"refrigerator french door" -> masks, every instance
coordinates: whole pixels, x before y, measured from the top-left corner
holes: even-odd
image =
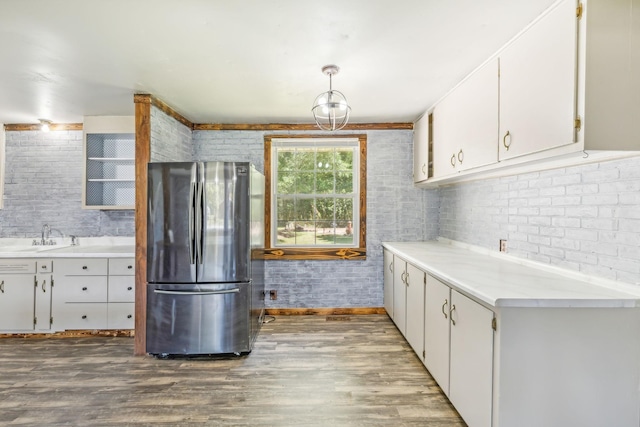
[[[252,250],[263,245],[264,177],[248,162],[171,162],[173,163],[148,163],[147,274],[147,352],[156,355],[198,355],[231,353],[238,354],[250,352],[262,319],[264,282],[262,261],[251,258]]]

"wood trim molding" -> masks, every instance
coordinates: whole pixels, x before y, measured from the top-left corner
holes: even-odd
[[[382,307],[357,307],[353,308],[265,308],[265,315],[279,315],[283,316],[294,315],[317,315],[321,316],[344,315],[363,315],[382,314],[386,314],[386,310]]]
[[[93,329],[91,330],[68,330],[49,333],[6,333],[0,334],[0,339],[7,338],[33,338],[46,339],[67,338],[90,337],[94,337],[98,336],[103,337],[132,337],[136,334],[133,329],[111,330],[97,330]]]
[[[135,96],[134,100],[135,106],[135,132],[136,136],[135,157],[135,192],[136,196],[135,203],[135,259],[136,263],[135,276],[135,328],[134,355],[146,355],[146,267],[147,229],[146,225],[147,217],[147,164],[150,160],[151,134],[151,103],[142,98]]]
[[[194,125],[191,121],[176,111],[166,103],[158,98],[152,95],[148,94],[134,94],[134,103],[145,103],[150,104],[154,106],[159,109],[166,114],[191,129],[193,129]]]
[[[292,135],[286,134],[284,135],[265,135],[264,140],[264,146],[265,202],[265,246],[263,258],[267,260],[366,260],[366,186],[367,164],[367,134],[341,134],[337,135],[315,134],[298,134]],[[359,142],[360,161],[359,188],[360,193],[359,202],[359,248],[352,248],[329,247],[323,248],[310,247],[302,248],[295,248],[271,247],[271,225],[272,221],[271,208],[271,193],[272,177],[271,164],[272,140],[277,138],[295,139],[293,138],[308,139],[316,138],[321,139],[357,138]]]
[[[83,123],[50,123],[50,131],[72,131],[83,130]],[[5,124],[4,127],[5,131],[41,131],[41,124]]]
[[[268,124],[193,124],[193,130],[210,130],[214,131],[225,130],[254,131],[319,131],[317,124],[296,124],[274,123]],[[342,130],[348,131],[351,130],[413,130],[413,123],[398,122],[396,123],[356,123],[348,124]],[[328,133],[325,137],[333,134]]]

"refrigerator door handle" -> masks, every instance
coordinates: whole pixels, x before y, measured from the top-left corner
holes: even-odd
[[[195,264],[195,237],[194,233],[195,211],[195,199],[197,191],[197,187],[196,182],[192,182],[190,188],[190,195],[189,218],[189,226],[188,230],[189,246],[189,254],[190,264]]]
[[[204,212],[204,184],[202,180],[199,180],[197,184],[196,209],[196,225],[195,229],[196,247],[196,258],[198,263],[201,264],[203,263],[203,234]]]
[[[241,289],[237,288],[232,289],[216,291],[180,291],[162,290],[154,289],[154,293],[160,294],[171,295],[186,295],[190,296],[195,295],[195,296],[200,295],[209,295],[224,294],[239,293]]]

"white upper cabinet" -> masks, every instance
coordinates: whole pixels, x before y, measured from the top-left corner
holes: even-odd
[[[640,127],[636,123],[640,115],[640,0],[560,0],[454,89],[431,109],[433,113],[432,133],[433,173],[424,183],[451,182],[483,171],[495,176],[501,168],[521,166],[543,168],[545,163],[569,155],[578,161],[583,157],[582,151],[595,152],[603,158],[625,151],[640,150]]]
[[[431,176],[429,172],[430,168],[430,158],[429,154],[430,138],[430,114],[427,113],[414,124],[413,145],[413,160],[414,158],[413,172],[414,182],[416,183],[424,181]]]
[[[433,114],[433,151],[434,177],[441,177],[457,173],[461,171],[496,163],[498,159],[496,146],[498,138],[498,59],[493,59],[480,68],[466,79],[435,107]]]
[[[89,116],[84,118],[83,128],[84,132],[85,174],[83,198],[83,208],[90,209],[133,209],[135,202],[135,120],[133,116]]]
[[[500,68],[500,101],[499,105],[500,131],[499,158],[503,160],[524,155],[575,142],[574,133],[575,113],[577,27],[576,6],[575,0],[565,0],[550,11],[516,39],[499,54]]]

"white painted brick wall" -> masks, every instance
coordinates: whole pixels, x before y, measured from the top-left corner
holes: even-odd
[[[82,209],[82,186],[84,162],[83,155],[83,131],[54,131],[47,133],[36,131],[6,131],[5,164],[4,207],[0,212],[0,237],[17,237],[40,238],[42,225],[46,223],[66,235],[73,234],[80,236],[132,236],[134,232],[134,211],[103,211]]]
[[[640,285],[640,156],[626,159],[589,164],[456,185],[441,189],[440,236],[498,250],[498,240],[506,237],[508,250],[512,255],[535,260],[594,275]],[[494,200],[507,201],[508,209],[503,209],[504,203],[490,205]],[[496,207],[502,213],[496,215]]]

